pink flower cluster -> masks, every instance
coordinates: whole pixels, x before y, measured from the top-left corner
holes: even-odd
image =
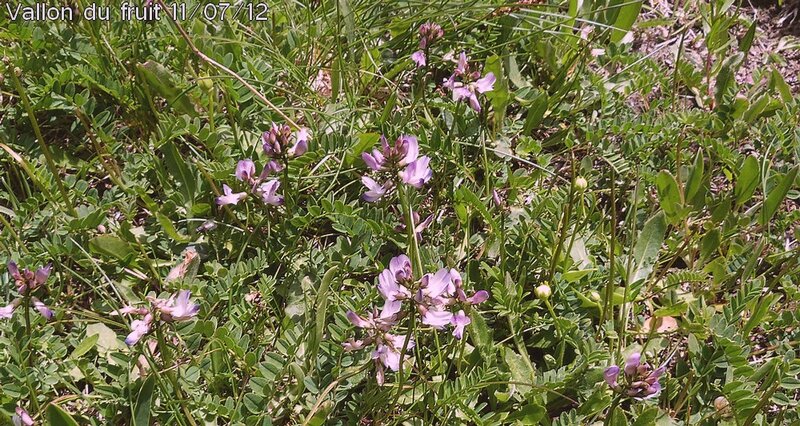
[[[645,399],[656,397],[661,391],[660,377],[666,372],[666,363],[654,370],[649,364],[641,362],[641,354],[637,352],[630,355],[627,359],[623,369],[616,365],[609,366],[604,372],[604,379],[609,386],[614,390],[630,397]],[[622,383],[619,382],[619,375],[622,370],[624,379]]]
[[[8,305],[4,307],[0,307],[0,318],[5,319],[11,318],[15,310],[22,302],[23,298],[28,297],[36,310],[45,318],[49,320],[53,318],[54,312],[45,305],[40,299],[32,294],[43,287],[49,276],[51,271],[51,265],[38,268],[35,272],[27,269],[20,271],[15,262],[11,261],[7,265],[10,276],[14,279],[20,297],[16,298]]]
[[[281,171],[289,158],[296,157],[302,155],[307,151],[310,138],[310,133],[308,129],[302,128],[293,133],[289,126],[273,123],[269,131],[264,132],[261,139],[264,153],[269,159],[260,174],[256,175],[256,164],[250,159],[239,160],[234,174],[236,179],[246,184],[250,193],[259,198],[267,205],[278,206],[283,204],[285,198],[277,193],[281,183],[277,178],[270,179],[270,175]],[[216,198],[216,205],[234,205],[246,198],[249,192],[234,192],[227,184],[223,184],[223,195]]]
[[[453,335],[460,340],[463,336],[465,327],[472,321],[462,308],[453,314],[455,306],[467,307],[481,303],[488,299],[490,293],[481,290],[468,297],[463,288],[463,282],[459,273],[454,269],[443,268],[433,274],[426,274],[419,280],[414,279],[410,260],[405,254],[390,259],[389,268],[379,273],[377,290],[385,301],[380,311],[374,310],[365,318],[349,310],[347,316],[353,325],[366,330],[366,337],[360,340],[350,340],[344,343],[344,348],[349,351],[360,349],[371,344],[376,345],[372,356],[376,363],[378,384],[382,384],[384,380],[384,367],[397,372],[401,361],[401,351],[406,338],[389,332],[404,317],[403,302],[411,303],[419,315],[422,323],[438,330],[453,326]],[[409,338],[409,348],[416,344]]]
[[[410,185],[416,188],[420,188],[432,178],[432,171],[429,166],[430,160],[428,156],[419,156],[419,145],[416,137],[408,135],[402,135],[390,146],[385,136],[381,136],[381,149],[375,149],[370,153],[366,152],[362,153],[362,158],[367,167],[385,177],[384,183],[379,183],[372,178],[366,175],[362,177],[362,182],[368,190],[362,196],[365,201],[374,202],[381,198],[396,185],[397,177],[402,183]]]
[[[427,63],[427,54],[426,54],[433,42],[443,37],[444,33],[440,25],[432,22],[426,22],[420,26],[419,31],[420,38],[419,45],[420,50],[416,51],[411,55],[411,59],[415,62],[418,67],[424,67]]]
[[[161,299],[153,297],[147,297],[150,304],[150,308],[142,307],[136,307],[126,306],[118,311],[119,314],[134,314],[142,317],[131,322],[131,331],[125,339],[125,343],[130,346],[134,345],[151,331],[153,323],[158,319],[167,323],[187,321],[193,319],[197,314],[200,308],[200,304],[190,303],[191,292],[187,290],[183,290],[167,299]]]
[[[492,91],[496,78],[492,72],[488,73],[482,78],[480,71],[471,69],[466,55],[463,51],[459,56],[456,68],[451,76],[444,81],[443,87],[452,90],[453,101],[465,101],[477,112],[481,112],[481,107],[476,93],[483,93]]]

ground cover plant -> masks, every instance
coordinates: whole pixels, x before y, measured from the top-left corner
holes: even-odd
[[[559,0],[396,2],[361,0],[231,3],[149,1],[109,6],[109,19],[87,19],[85,12],[101,5],[80,0],[64,3],[77,18],[34,21],[13,12],[34,2],[0,4],[0,262],[0,424],[107,425],[298,424],[799,425],[800,362],[796,356],[800,330],[800,270],[798,24],[797,2]]]

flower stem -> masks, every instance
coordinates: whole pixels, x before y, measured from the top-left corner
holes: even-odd
[[[34,352],[32,346],[32,330],[30,317],[31,297],[26,291],[26,293],[23,298],[23,313],[25,324],[26,340],[26,363],[28,372],[25,372],[26,382],[29,389],[31,402],[33,410],[39,414],[40,408],[35,389],[30,380],[28,373],[33,366],[34,360]]]
[[[178,383],[177,370],[172,368],[174,363],[170,349],[165,338],[160,324],[155,326],[158,345],[158,347],[161,354],[163,363],[162,367],[173,386],[174,391],[186,418],[192,426],[196,426],[196,423],[187,405]]]
[[[9,73],[20,98],[27,113],[41,150],[45,158],[47,167],[52,174],[58,188],[67,207],[68,212],[72,217],[77,217],[77,213],[59,174],[48,146],[45,142],[25,89],[16,73],[15,68],[9,67]]]
[[[565,351],[565,347],[566,343],[565,338],[563,331],[558,323],[557,316],[549,299],[544,299],[544,302],[547,308],[550,315],[551,315],[556,332],[557,338],[559,342],[558,351],[558,365],[563,365],[563,360]]]

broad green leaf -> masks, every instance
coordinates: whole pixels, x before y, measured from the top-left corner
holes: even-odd
[[[628,280],[629,285],[641,280],[646,279],[650,274],[658,259],[658,254],[665,237],[667,226],[663,212],[658,212],[645,222],[642,230],[638,236],[633,250],[632,257],[635,267],[632,271],[632,275]]]
[[[504,122],[506,107],[510,101],[510,97],[508,89],[508,85],[503,65],[503,61],[501,57],[497,55],[492,55],[486,61],[484,68],[484,74],[492,72],[496,79],[493,90],[484,95],[489,99],[494,110],[495,118],[495,122],[499,123]],[[482,103],[483,108],[486,108],[484,101]],[[478,102],[481,102],[480,97]]]
[[[175,73],[169,70],[161,64],[150,60],[136,66],[151,91],[163,98],[168,102],[170,106],[181,113],[193,116],[197,116],[197,112],[187,93],[178,89],[172,77]]]
[[[547,110],[548,104],[548,94],[541,90],[528,107],[526,118],[524,125],[524,133],[529,134],[540,125]]]
[[[504,351],[504,359],[510,371],[512,380],[516,382],[525,383],[533,383],[535,379],[535,372],[528,363],[526,363],[522,355],[518,354],[508,347]],[[527,385],[516,384],[515,386],[522,394],[526,394],[532,388]]]
[[[719,229],[715,228],[710,230],[705,234],[701,240],[701,257],[705,259],[709,258],[718,250],[721,240],[721,235]]]
[[[95,335],[99,337],[96,342],[96,346],[99,354],[103,356],[108,356],[110,353],[125,349],[127,347],[118,336],[116,332],[111,329],[103,323],[93,323],[86,326],[86,333],[88,336]]]
[[[657,309],[653,312],[653,316],[658,317],[675,316],[679,316],[683,314],[687,311],[688,307],[687,302],[681,302],[674,305],[662,307]]]
[[[338,266],[332,266],[324,275],[318,288],[315,300],[315,318],[314,331],[308,344],[310,355],[309,360],[316,360],[316,355],[324,335],[326,323],[327,309],[328,301],[330,297],[330,286],[335,277],[338,272]]]
[[[156,376],[151,374],[147,378],[143,383],[132,411],[132,426],[150,426],[151,409],[155,388],[156,380]]]
[[[461,186],[455,193],[457,202],[459,200],[464,202],[479,212],[493,230],[499,229],[498,225],[487,208],[486,203],[482,202],[475,193],[470,190],[467,186]]]
[[[800,166],[796,166],[791,169],[769,193],[761,210],[761,214],[759,222],[762,225],[766,225],[771,219],[777,211],[780,205],[793,185],[797,176]]]
[[[94,348],[97,343],[99,338],[99,334],[95,334],[87,337],[80,342],[75,348],[70,356],[71,359],[75,359],[79,358]]]
[[[693,167],[689,175],[685,188],[685,196],[686,200],[693,200],[702,186],[704,171],[704,159],[702,150],[698,150],[697,154],[696,154]]]
[[[751,23],[751,24],[747,32],[744,37],[740,40],[739,45],[739,51],[744,53],[745,55],[748,54],[754,40],[755,35],[757,26],[757,22],[755,21]]]
[[[638,16],[642,7],[642,0],[638,1],[626,1],[619,7],[617,15],[613,25],[614,29],[612,31],[610,39],[612,43],[619,43],[632,27]]]
[[[160,149],[163,154],[167,169],[172,176],[180,186],[181,193],[184,195],[184,201],[190,210],[194,201],[194,197],[196,193],[196,181],[195,176],[174,143],[171,140],[162,145]]]
[[[719,72],[716,78],[715,93],[714,93],[716,105],[718,106],[722,104],[723,98],[727,93],[732,92],[731,88],[735,86],[735,81],[734,77],[744,58],[744,53],[738,52],[724,59]]]
[[[484,353],[489,354],[493,352],[494,344],[492,336],[492,330],[487,325],[485,320],[482,315],[471,316],[472,321],[469,326],[470,331],[469,336],[476,347]]]
[[[791,88],[777,69],[773,66],[770,77],[770,81],[780,96],[783,102],[787,103],[791,102],[793,98],[793,94]]]
[[[562,276],[563,279],[568,282],[573,283],[578,281],[585,276],[597,270],[595,269],[584,269],[582,270],[572,270],[564,273]]]
[[[47,406],[46,412],[46,416],[48,425],[53,426],[78,426],[77,421],[67,412],[57,405],[51,403],[51,404]]]
[[[537,425],[546,413],[545,408],[538,404],[533,403],[526,405],[519,409],[514,411],[507,419],[508,421],[519,422],[519,424],[528,425]]]
[[[656,185],[661,207],[669,219],[671,223],[676,223],[680,220],[683,209],[682,199],[680,189],[677,182],[671,173],[664,170],[659,173],[656,178]]]
[[[757,159],[753,156],[748,156],[745,160],[742,166],[739,174],[736,179],[734,190],[735,197],[737,206],[740,206],[750,199],[758,186],[760,179],[760,169]]]
[[[172,221],[165,215],[157,211],[156,216],[159,223],[166,234],[171,238],[178,242],[187,242],[191,239],[187,236],[179,233],[175,227]]]
[[[89,241],[89,247],[91,252],[102,255],[115,258],[126,264],[130,263],[135,257],[137,253],[131,245],[125,241],[113,235],[100,235],[93,238]]]
[[[653,424],[659,415],[659,409],[656,407],[652,407],[643,411],[636,419],[632,425],[635,426],[649,426]]]

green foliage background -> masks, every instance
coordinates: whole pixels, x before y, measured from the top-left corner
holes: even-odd
[[[697,67],[679,55],[671,70],[622,40],[626,33],[672,22],[637,21],[642,1],[536,1],[523,4],[488,1],[390,2],[338,0],[269,3],[268,21],[192,18],[179,23],[198,50],[240,76],[276,107],[272,109],[236,78],[200,58],[166,16],[157,21],[0,22],[3,59],[0,114],[0,257],[30,268],[53,262],[47,302],[57,312],[54,322],[35,317],[30,336],[20,315],[0,323],[0,416],[11,415],[18,404],[53,424],[592,424],[796,424],[800,366],[795,358],[798,337],[798,174],[800,102],[770,63],[755,72],[753,84],[738,84],[734,76],[745,60],[756,33],[737,39],[734,28],[753,28],[732,1],[681,2],[704,36],[709,68]],[[362,312],[379,303],[374,279],[391,257],[407,250],[398,208],[390,202],[371,204],[361,201],[362,152],[404,133],[416,135],[435,172],[432,182],[413,196],[420,214],[436,218],[423,235],[421,254],[427,273],[444,266],[460,269],[469,288],[489,290],[492,295],[446,359],[418,367],[401,390],[392,373],[383,387],[376,385],[369,351],[345,353],[340,344],[355,333],[344,312]],[[314,131],[309,153],[291,161],[282,190],[287,206],[271,210],[254,201],[221,209],[213,204],[223,182],[232,185],[236,161],[251,157],[263,166],[259,135],[283,114]],[[109,315],[119,307],[187,288],[203,306],[197,321],[177,326],[172,366],[143,346],[125,347],[129,318]],[[620,400],[603,384],[602,369],[639,349],[656,365],[673,355],[660,397],[646,401]],[[499,78],[480,115],[455,102],[440,87],[455,65],[442,56],[462,52]],[[417,27],[428,20],[441,23],[446,36],[433,46],[426,69],[417,69],[408,57],[418,48]],[[164,279],[190,245],[200,253],[200,266],[176,283]],[[644,322],[675,318],[675,329],[649,332]],[[552,286],[551,309],[532,292],[544,282]],[[0,274],[3,305],[13,298],[13,279]],[[330,77],[330,95],[311,86],[319,74]],[[432,335],[451,342],[450,333],[430,332],[420,346],[430,351]],[[722,395],[731,405],[720,411],[713,402]],[[575,186],[578,175],[589,181],[586,191]],[[590,24],[595,30],[584,40],[579,31]],[[491,202],[493,189],[501,194],[503,205]]]

